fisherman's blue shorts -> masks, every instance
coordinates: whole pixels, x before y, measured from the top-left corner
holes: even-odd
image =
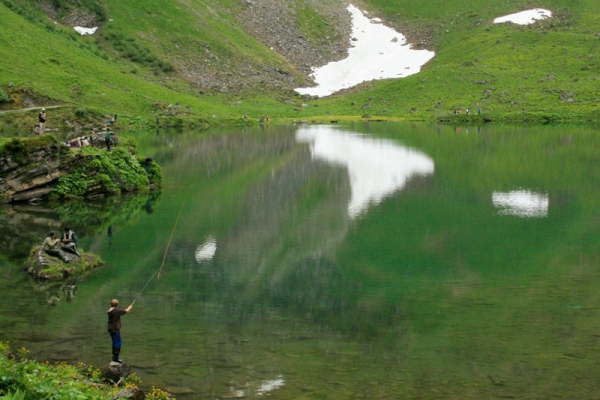
[[[122,347],[122,343],[120,331],[118,332],[109,332],[111,336],[112,340],[112,347],[115,348],[119,349]]]

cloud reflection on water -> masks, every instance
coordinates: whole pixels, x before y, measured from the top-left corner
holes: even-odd
[[[492,199],[494,205],[498,210],[498,215],[512,215],[524,218],[542,218],[547,217],[549,205],[549,194],[537,193],[527,190],[517,190],[509,192],[493,192]]]
[[[199,245],[196,249],[195,254],[195,258],[198,263],[207,262],[211,260],[214,256],[217,249],[217,245],[216,238],[209,236],[205,242]]]
[[[297,141],[310,143],[312,157],[321,159],[331,163],[341,165],[347,168],[351,186],[351,197],[348,207],[348,213],[352,219],[368,208],[369,204],[377,204],[387,196],[402,189],[410,178],[414,176],[433,174],[434,170],[434,162],[427,155],[389,140],[376,139],[358,134],[344,131],[331,126],[308,126],[299,129],[296,134]]]

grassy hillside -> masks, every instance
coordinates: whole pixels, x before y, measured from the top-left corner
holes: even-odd
[[[264,33],[281,21],[271,15],[264,22],[265,31],[259,32],[244,22],[254,2],[267,6],[269,1],[241,2],[234,0],[139,1],[93,0],[0,0],[0,111],[52,105],[66,106],[51,111],[48,127],[88,126],[101,121],[106,113],[118,114],[123,127],[152,128],[158,116],[164,125],[177,126],[245,122],[240,117],[246,113],[253,122],[266,114],[276,119],[338,119],[346,117],[400,118],[454,120],[468,117],[451,114],[454,108],[482,109],[481,117],[473,113],[469,118],[548,120],[576,120],[597,119],[600,96],[598,49],[600,42],[600,3],[594,0],[491,1],[484,6],[475,0],[365,0],[360,6],[408,36],[416,47],[433,49],[437,55],[420,73],[403,79],[371,82],[324,99],[302,98],[290,89],[307,84],[306,65],[293,56],[292,38],[275,33],[273,38],[265,38]],[[302,38],[300,44],[316,48],[340,35],[330,17],[333,8],[344,9],[333,0],[315,3],[304,0],[289,0],[279,14],[291,32]],[[528,26],[491,23],[495,17],[535,7],[549,8],[556,17]],[[0,114],[0,132],[5,135],[28,135],[38,113],[34,111]],[[95,36],[80,36],[70,27],[79,22],[100,26]],[[168,107],[180,102],[181,108]]]
[[[522,109],[526,111],[525,118],[541,117],[569,119],[585,115],[591,118],[597,117],[597,105],[600,98],[598,47],[600,43],[597,26],[600,21],[600,3],[592,0],[570,1],[565,0],[532,2],[528,1],[490,2],[485,5],[473,0],[428,1],[425,8],[423,2],[397,0],[392,2],[381,0],[368,0],[372,7],[380,9],[387,20],[400,29],[405,25],[409,32],[414,31],[430,35],[432,49],[436,51],[436,57],[418,74],[402,80],[381,82],[371,85],[367,96],[376,96],[378,108],[374,115],[387,108],[390,114],[403,114],[415,109],[420,113],[443,115],[453,108],[481,109],[494,117],[505,116],[522,119]],[[553,11],[554,18],[526,26],[507,24],[493,24],[494,18],[534,7],[542,7]],[[357,94],[349,97],[363,102],[366,96]]]

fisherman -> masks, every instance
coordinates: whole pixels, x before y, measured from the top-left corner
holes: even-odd
[[[60,243],[60,239],[57,239],[54,232],[49,232],[42,244],[42,249],[46,254],[60,258],[64,262],[69,263],[73,260],[70,258],[59,248],[56,247]]]
[[[81,257],[81,254],[78,252],[76,244],[77,240],[75,232],[68,227],[65,227],[63,232],[61,236],[62,248],[64,250],[77,255],[77,256]]]
[[[112,361],[120,364],[123,360],[119,359],[119,354],[122,346],[121,333],[120,335],[121,323],[121,316],[131,311],[133,304],[130,305],[125,309],[118,307],[119,302],[116,298],[111,301],[111,308],[107,311],[108,315],[108,331],[111,337],[112,341],[112,352],[113,356]]]

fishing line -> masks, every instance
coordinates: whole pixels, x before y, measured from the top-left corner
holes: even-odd
[[[172,241],[174,233],[179,221],[182,211],[187,199],[191,186],[189,186],[181,206],[178,214],[167,245],[160,268],[156,270],[142,289],[131,304],[132,305],[134,304],[155,276],[158,274],[158,279],[160,279],[160,273],[164,266],[170,245]]]
[[[158,272],[158,270],[154,272],[154,273],[150,278],[146,284],[135,298],[131,304],[132,305],[134,304],[146,288],[150,282],[151,282],[154,277]]]
[[[158,278],[156,279],[160,279],[160,273],[165,263],[166,257],[176,228],[182,212],[183,208],[184,205],[187,199],[191,186],[188,186],[188,190],[187,191],[180,209],[172,231],[166,248],[161,266],[158,274]]]
[[[34,237],[42,240],[43,242],[44,238],[41,237],[26,230],[27,229],[22,228],[19,226],[15,224],[7,223],[4,224],[6,225],[10,225],[16,227],[16,228],[21,230],[24,232],[29,234]]]

